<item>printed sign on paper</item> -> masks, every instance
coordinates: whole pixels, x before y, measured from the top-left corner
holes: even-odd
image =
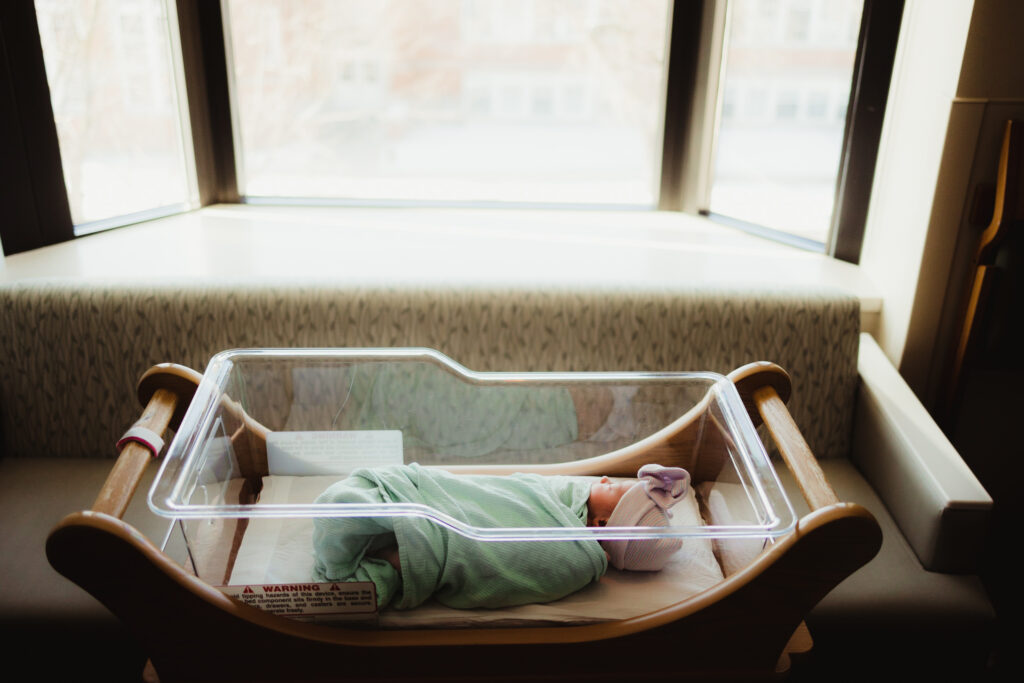
[[[376,467],[403,464],[402,432],[398,430],[347,430],[343,431],[269,431],[266,442],[270,474],[304,476],[330,474],[347,475],[359,467]]]
[[[372,582],[313,582],[309,583],[274,584],[253,584],[218,587],[222,592],[248,605],[279,615],[300,620],[315,621],[331,621],[343,619],[362,619],[376,616],[377,606],[375,587]]]

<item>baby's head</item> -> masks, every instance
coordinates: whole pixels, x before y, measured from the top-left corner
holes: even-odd
[[[588,506],[588,526],[668,526],[670,514],[669,509],[685,495],[689,487],[689,474],[683,468],[646,465],[638,471],[637,480],[614,480],[604,477],[592,486]],[[656,539],[630,539],[601,541],[613,566],[620,569],[659,571],[683,542],[678,538],[660,538]]]
[[[604,475],[598,482],[592,485],[588,503],[588,526],[606,526],[608,521],[617,505],[626,493],[638,484],[637,480],[627,479],[617,479],[613,480]]]

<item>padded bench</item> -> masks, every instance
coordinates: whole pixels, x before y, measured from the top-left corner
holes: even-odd
[[[992,502],[870,336],[859,332],[858,300],[834,291],[755,292],[710,290],[604,292],[564,290],[380,289],[265,283],[203,285],[162,283],[85,284],[72,281],[32,281],[0,287],[0,507],[6,531],[0,537],[0,570],[7,584],[0,594],[0,626],[15,670],[21,657],[38,667],[34,653],[39,642],[61,642],[45,673],[135,681],[145,656],[103,606],[48,567],[43,548],[47,532],[66,513],[90,506],[115,457],[113,443],[139,414],[133,386],[138,375],[156,362],[177,362],[201,371],[214,352],[236,347],[431,347],[475,370],[711,370],[725,373],[752,360],[771,360],[786,368],[794,380],[790,410],[841,498],[863,504],[877,516],[885,536],[880,555],[827,596],[806,619],[816,643],[812,661],[874,675],[896,651],[908,670],[982,671],[995,614],[974,571]],[[158,545],[167,524],[149,513],[140,492],[125,518]],[[785,481],[798,508],[803,500],[790,481]]]

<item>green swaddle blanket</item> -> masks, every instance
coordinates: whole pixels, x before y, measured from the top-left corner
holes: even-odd
[[[381,517],[377,518],[318,518],[314,520],[314,579],[321,581],[372,581],[377,587],[378,607],[413,608],[432,597],[447,606],[456,608],[497,607],[548,602],[565,596],[599,579],[607,569],[607,557],[597,541],[490,542],[473,540],[429,520],[417,517]],[[477,527],[585,527],[591,479],[523,474],[505,476],[457,475],[412,464],[382,468],[360,469],[330,487],[317,499],[317,503],[421,503]],[[401,573],[385,560],[369,556],[379,550],[396,546],[399,550]]]

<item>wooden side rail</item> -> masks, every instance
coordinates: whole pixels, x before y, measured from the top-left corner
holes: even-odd
[[[763,422],[774,440],[784,461],[792,472],[812,511],[841,502],[827,480],[811,450],[785,405],[791,393],[791,381],[784,369],[772,363],[758,362],[743,366],[729,375],[735,384],[755,426]]]
[[[773,386],[766,386],[754,391],[754,400],[767,428],[777,445],[782,458],[792,472],[810,508],[815,510],[841,502],[829,484],[821,468],[782,400]]]
[[[117,518],[122,518],[153,455],[145,446],[135,442],[129,442],[121,451],[119,456],[92,506],[92,511],[105,513]],[[179,401],[179,396],[165,389],[159,389],[151,397],[142,415],[133,426],[146,428],[158,435],[162,436],[171,420]]]
[[[176,429],[193,397],[201,377],[198,373],[182,366],[163,364],[153,367],[143,375],[138,384],[138,394],[141,404],[145,406],[142,415],[132,426],[145,428],[162,438],[168,427]],[[92,510],[118,518],[122,518],[153,455],[145,446],[135,442],[130,442],[125,445],[92,506]]]

